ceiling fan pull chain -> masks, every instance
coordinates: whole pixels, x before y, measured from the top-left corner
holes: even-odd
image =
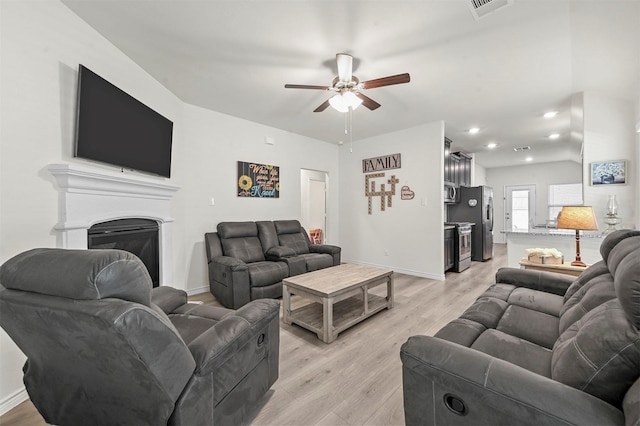
[[[349,132],[350,148],[350,153],[353,153],[353,144],[352,125],[352,114],[353,110],[351,106],[349,106],[348,109],[348,119],[349,129],[348,134]]]

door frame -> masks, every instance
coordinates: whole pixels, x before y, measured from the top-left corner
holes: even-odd
[[[324,182],[325,187],[324,200],[324,216],[323,241],[325,241],[329,232],[328,208],[329,190],[329,174],[325,171],[306,169],[300,169],[300,182],[301,194],[300,198],[301,206],[301,223],[308,233],[311,219],[310,211],[311,199],[310,201],[311,189],[310,181],[317,181]]]
[[[517,191],[528,190],[529,192],[528,202],[529,222],[528,226],[535,225],[531,220],[535,221],[536,215],[536,184],[524,184],[522,185],[505,185],[505,201],[503,223],[503,229],[506,233],[512,231],[512,192]]]

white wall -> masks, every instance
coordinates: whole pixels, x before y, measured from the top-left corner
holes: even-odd
[[[477,164],[474,159],[473,163],[472,178],[472,186],[478,186],[487,185],[487,175],[486,177],[487,169],[479,164]]]
[[[388,267],[400,272],[443,280],[443,224],[444,220],[442,196],[443,178],[444,122],[436,122],[376,137],[354,142],[352,154],[347,144],[341,147],[340,160],[340,239],[345,261]],[[362,159],[401,153],[401,169],[385,170],[385,177],[375,179],[377,188],[394,174],[399,180],[391,207],[381,212],[380,197],[372,197],[372,214],[368,215],[368,200],[365,194],[365,174],[362,170]],[[400,188],[406,185],[416,194],[412,200],[400,200]]]
[[[110,44],[58,1],[0,1],[1,75],[0,114],[2,121],[0,128],[0,264],[19,252],[36,247],[55,247],[56,239],[53,227],[58,221],[58,194],[51,176],[45,168],[48,164],[72,161],[78,63],[83,63],[169,118],[176,122],[175,144],[180,144],[182,102],[152,78],[125,55]],[[25,358],[4,332],[0,330],[0,413],[24,397],[21,368]]]
[[[172,200],[173,232],[173,286],[195,292],[208,288],[203,239],[204,232],[214,230],[218,221],[300,218],[300,168],[325,170],[329,173],[332,197],[328,204],[330,221],[328,240],[338,245],[338,146],[303,137],[185,104],[57,0],[29,1],[4,1],[0,3],[1,75],[0,118],[0,263],[25,250],[36,247],[55,247],[57,243],[54,227],[58,220],[58,193],[53,178],[45,168],[52,163],[79,162],[92,167],[118,169],[73,158],[73,152],[78,64],[83,64],[174,122],[172,178],[168,182],[182,187]],[[281,197],[277,199],[241,199],[235,196],[237,160],[277,165],[281,167]],[[0,415],[27,397],[23,387],[21,369],[25,358],[4,331],[0,329]],[[264,136],[274,137],[275,145],[264,145]],[[215,206],[208,206],[210,197],[215,197]]]
[[[301,169],[326,170],[329,176],[328,227],[327,243],[339,244],[338,233],[338,146],[236,118],[191,105],[184,105],[184,144],[176,147],[173,166],[182,189],[176,196],[174,202],[177,233],[173,239],[182,240],[182,246],[175,250],[180,253],[175,260],[176,275],[181,278],[189,291],[208,290],[208,273],[205,259],[204,232],[215,232],[217,223],[225,221],[301,219],[301,190],[300,177]],[[280,199],[243,198],[237,196],[237,161],[243,161],[280,166]],[[273,138],[275,144],[269,145],[264,142],[265,135]],[[208,202],[213,197],[216,203],[211,207]]]
[[[578,163],[570,161],[523,165],[486,169],[486,184],[494,189],[494,243],[505,243],[504,227],[505,207],[505,186],[512,185],[527,185],[531,184],[536,186],[536,210],[534,224],[544,224],[547,217],[548,193],[548,184],[580,183],[582,179],[582,166]]]
[[[635,128],[636,132],[635,137],[635,147],[636,153],[635,157],[636,165],[640,165],[640,95],[636,103],[635,111]],[[636,196],[636,217],[635,228],[640,230],[640,196]],[[640,187],[640,167],[637,166],[638,173],[636,173],[635,180],[636,185],[635,187],[637,192]]]
[[[637,222],[636,211],[638,194],[637,179],[637,149],[635,129],[635,106],[633,102],[625,100],[617,99],[594,93],[584,93],[584,204],[593,206],[601,229],[605,228],[604,220],[608,195],[616,195],[619,206],[618,215],[622,221],[620,227],[634,227]],[[595,161],[606,161],[609,160],[627,160],[627,185],[590,185],[590,164]]]

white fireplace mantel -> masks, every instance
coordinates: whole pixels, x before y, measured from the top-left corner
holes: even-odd
[[[160,259],[160,284],[171,282],[172,276],[171,266],[172,262],[171,251],[171,224],[173,220],[170,213],[172,196],[181,188],[161,180],[75,164],[50,164],[47,168],[56,180],[59,192],[59,220],[55,227],[58,234],[58,246],[65,248],[80,249],[87,249],[87,230],[96,223],[112,220],[130,218],[143,218],[155,220],[159,223]]]

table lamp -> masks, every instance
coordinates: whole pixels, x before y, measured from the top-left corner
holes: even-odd
[[[580,252],[580,230],[598,230],[598,227],[593,209],[591,206],[563,206],[563,207],[557,219],[557,228],[562,229],[574,229],[576,232],[576,259],[570,264],[573,266],[579,266],[586,267],[585,263],[581,261]]]

